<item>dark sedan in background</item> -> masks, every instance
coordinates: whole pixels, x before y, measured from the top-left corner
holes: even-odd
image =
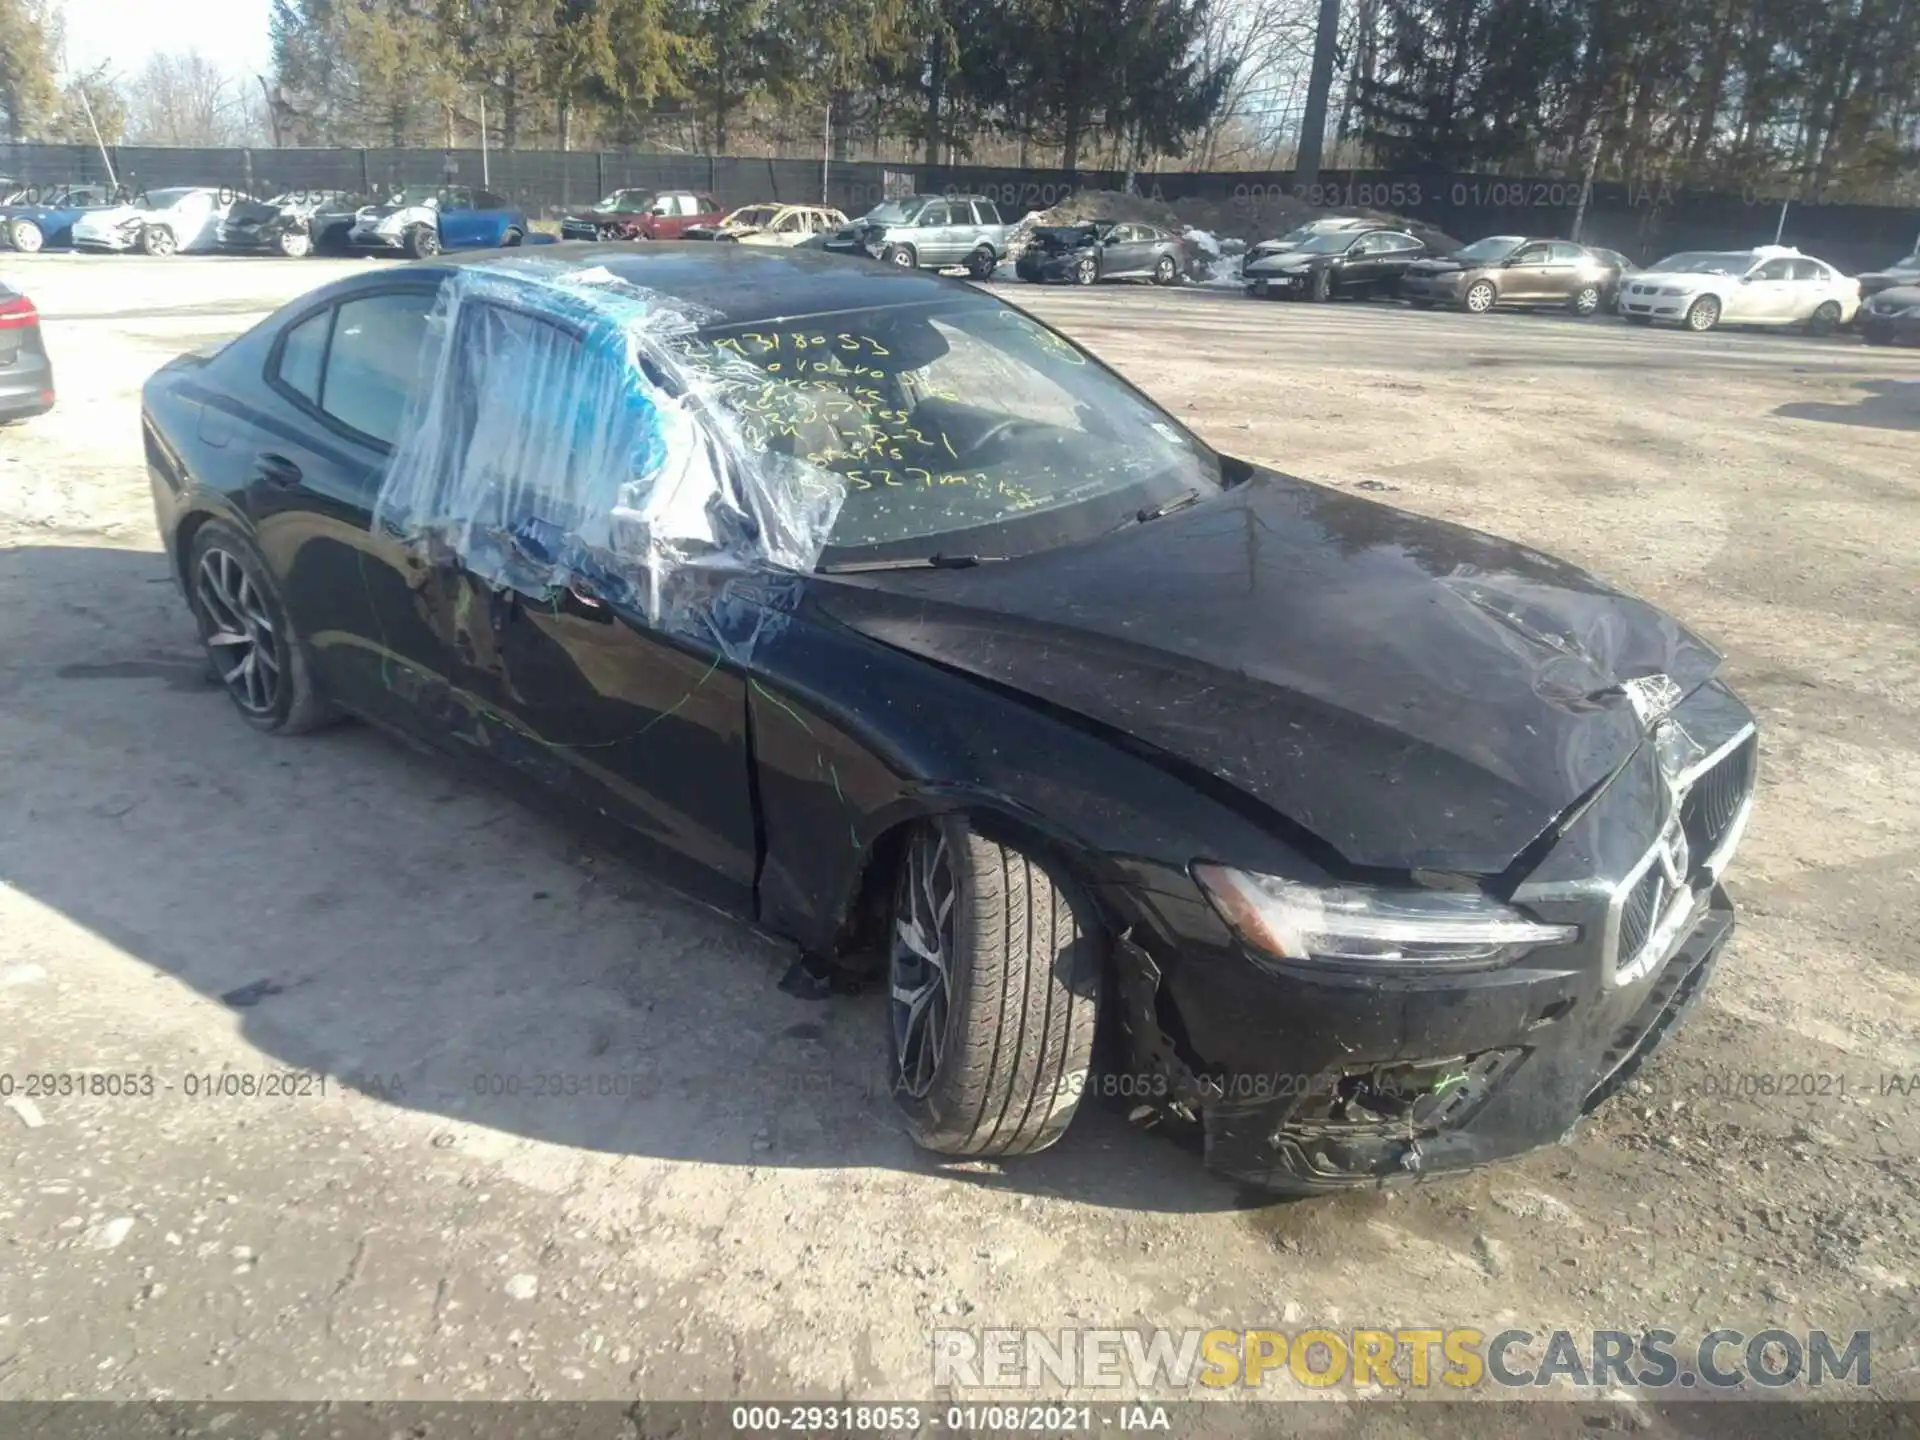
[[[1482,315],[1502,305],[1562,307],[1584,317],[1611,308],[1620,288],[1621,269],[1598,253],[1572,242],[1520,236],[1493,236],[1479,240],[1450,255],[1423,260],[1409,268],[1401,283],[1401,293],[1416,309],[1444,306]]]
[[[1879,290],[1857,312],[1856,323],[1866,341],[1878,345],[1920,345],[1920,283]]]
[[[27,297],[0,280],[0,422],[19,420],[46,413],[55,405],[55,391],[52,367],[45,349],[37,309]]]
[[[1311,236],[1290,250],[1247,261],[1242,270],[1246,293],[1256,298],[1287,298],[1325,301],[1338,296],[1377,296],[1394,294],[1410,265],[1429,252],[1427,246],[1414,235],[1390,228],[1327,231]]]
[[[236,200],[217,229],[216,240],[220,250],[231,252],[271,252],[295,259],[316,251],[316,220],[323,224],[338,220],[350,228],[353,214],[368,198],[341,191],[318,190],[285,192],[265,201]]]
[[[1029,282],[1062,281],[1088,286],[1102,280],[1147,279],[1162,285],[1174,284],[1183,274],[1183,242],[1179,237],[1150,224],[1097,220],[1077,225],[1035,228],[1015,265],[1017,278]]]
[[[790,940],[815,964],[881,980],[892,1092],[917,1143],[954,1156],[1020,1155],[1056,1141],[1089,1089],[1203,1137],[1209,1164],[1255,1184],[1304,1193],[1456,1171],[1555,1141],[1622,1082],[1698,997],[1734,923],[1722,880],[1748,815],[1756,757],[1752,715],[1716,675],[1721,657],[1674,619],[1540,552],[1221,455],[1077,343],[976,286],[806,250],[670,244],[573,246],[553,261],[429,262],[348,277],[301,297],[216,353],[173,360],[143,390],[144,451],[161,539],[215,671],[247,725],[289,734],[346,711],[412,735],[620,838],[677,884]],[[704,318],[683,333],[602,324],[665,295]],[[557,467],[536,459],[623,415],[637,426]],[[1096,1016],[1106,1014],[1125,1073],[1094,1075]],[[648,526],[701,536],[683,568]],[[418,354],[432,327],[445,359],[421,378]]]
[[[1920,285],[1920,248],[1915,253],[1900,259],[1880,270],[1865,272],[1857,276],[1861,296],[1867,299],[1885,290]]]

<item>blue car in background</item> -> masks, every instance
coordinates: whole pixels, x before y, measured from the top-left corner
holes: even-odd
[[[361,207],[347,236],[349,244],[358,249],[387,250],[418,257],[459,249],[513,247],[525,242],[531,228],[526,215],[503,197],[488,191],[463,186],[413,185],[396,192],[386,203]]]
[[[113,203],[114,193],[110,187],[96,183],[55,187],[40,192],[36,201],[0,206],[0,246],[24,253],[35,253],[45,248],[69,248],[72,244],[72,232],[75,221],[87,210],[103,207]]]

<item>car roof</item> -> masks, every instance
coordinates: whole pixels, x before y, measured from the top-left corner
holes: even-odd
[[[577,270],[599,267],[632,284],[713,309],[730,325],[845,310],[938,301],[973,289],[929,273],[816,250],[711,245],[699,242],[655,242],[644,247],[590,242],[563,242],[528,251],[521,257]],[[500,260],[500,252],[483,251],[419,262],[415,265],[440,270]]]

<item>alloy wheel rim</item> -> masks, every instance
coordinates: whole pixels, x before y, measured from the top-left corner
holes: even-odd
[[[165,255],[170,254],[173,248],[173,242],[170,233],[163,230],[155,232],[152,248],[156,254]]]
[[[1476,286],[1467,294],[1467,305],[1470,310],[1480,314],[1491,307],[1493,297],[1491,290],[1484,286]]]
[[[1599,308],[1599,295],[1597,291],[1592,289],[1587,289],[1580,292],[1576,299],[1576,307],[1580,314],[1591,314]]]
[[[29,222],[20,222],[15,226],[11,237],[14,248],[24,253],[35,253],[40,250],[43,237],[38,227]]]
[[[203,555],[196,578],[196,593],[208,631],[205,642],[224,686],[238,705],[250,715],[263,716],[273,714],[280,690],[281,660],[276,631],[260,593],[238,558],[216,547]]]
[[[1094,263],[1090,260],[1082,260],[1077,268],[1077,278],[1081,284],[1091,284],[1095,278],[1096,270]]]
[[[914,1099],[924,1098],[933,1085],[943,1058],[951,1003],[951,959],[953,952],[953,914],[958,888],[944,831],[932,830],[915,837],[902,871],[890,955],[890,1015],[898,1087]]]
[[[299,258],[306,255],[310,247],[309,237],[295,234],[288,234],[283,239],[281,247],[284,254],[291,258]]]
[[[896,266],[906,268],[912,265],[912,255],[903,249],[894,251],[893,261]]]
[[[1718,306],[1709,300],[1695,305],[1688,315],[1689,322],[1694,329],[1702,331],[1709,329],[1718,317]]]

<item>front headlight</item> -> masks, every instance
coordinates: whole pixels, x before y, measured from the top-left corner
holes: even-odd
[[[1230,927],[1258,949],[1285,960],[1367,968],[1468,968],[1503,963],[1537,946],[1566,943],[1579,937],[1578,926],[1540,923],[1516,909],[1477,892],[1387,888],[1361,885],[1317,887],[1203,862],[1194,866],[1194,875]]]

